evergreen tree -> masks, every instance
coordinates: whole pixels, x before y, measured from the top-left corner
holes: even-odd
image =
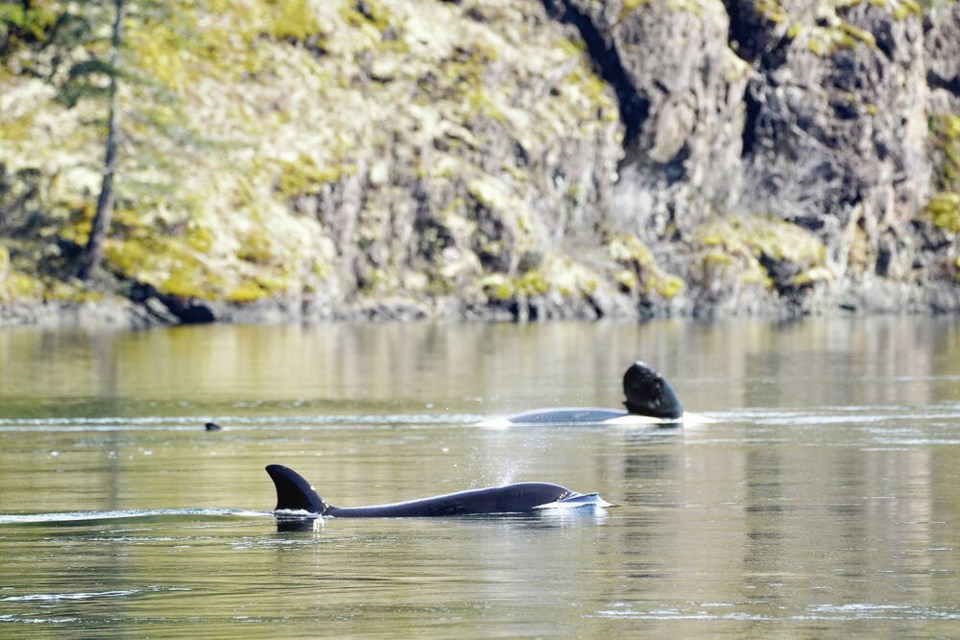
[[[151,76],[130,46],[128,33],[135,31],[142,37],[158,24],[177,23],[185,47],[189,32],[186,12],[177,10],[176,4],[153,0],[81,0],[67,5],[58,22],[71,27],[60,29],[54,36],[64,50],[72,46],[84,53],[69,62],[65,70],[53,71],[52,78],[59,88],[58,100],[71,108],[83,101],[97,101],[106,117],[93,123],[102,131],[102,153],[100,189],[88,239],[77,260],[76,273],[80,279],[89,279],[100,266],[118,195],[119,178],[123,176],[128,198],[138,188],[163,189],[163,185],[136,182],[130,174],[135,167],[149,167],[150,172],[171,178],[175,168],[153,151],[163,139],[182,147],[197,142],[184,123],[186,119],[179,110],[179,99],[168,85],[169,80]],[[120,166],[121,155],[129,159],[125,166]],[[126,100],[120,95],[125,90]]]
[[[114,0],[114,17],[111,30],[111,43],[106,65],[95,65],[108,77],[107,96],[108,113],[101,187],[89,237],[79,260],[77,275],[82,280],[88,279],[94,270],[99,268],[103,255],[103,245],[112,216],[114,205],[114,177],[116,170],[117,138],[119,134],[120,116],[118,100],[119,51],[122,41],[125,0]],[[71,75],[80,70],[82,65],[77,65],[71,71]]]

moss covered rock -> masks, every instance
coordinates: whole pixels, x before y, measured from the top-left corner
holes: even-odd
[[[486,307],[495,318],[593,317],[612,314],[685,313],[704,303],[736,308],[742,295],[775,306],[872,276],[898,283],[956,282],[959,81],[960,13],[955,4],[935,10],[904,0],[801,3],[791,0],[606,0],[460,0],[219,0],[176,4],[165,19],[132,0],[124,59],[146,82],[124,82],[120,95],[125,140],[118,168],[116,213],[106,246],[105,276],[85,286],[71,278],[71,263],[89,235],[101,178],[103,104],[87,100],[70,109],[55,99],[57,80],[90,50],[54,47],[50,18],[72,5],[54,0],[5,10],[0,52],[0,300],[75,300],[145,291],[175,309],[258,309],[272,305],[293,317],[392,317],[379,301],[404,306],[398,317],[420,317],[459,305],[470,318]]]

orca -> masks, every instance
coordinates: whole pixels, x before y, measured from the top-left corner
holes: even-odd
[[[321,517],[349,518],[424,517],[441,517],[489,514],[528,513],[546,509],[597,507],[601,508],[613,506],[595,494],[579,494],[556,484],[533,482],[470,490],[403,502],[361,507],[338,507],[328,504],[305,478],[295,471],[283,465],[271,464],[265,469],[273,481],[277,492],[277,503],[274,513],[278,518],[297,519]]]
[[[686,414],[672,387],[659,373],[642,361],[636,361],[628,367],[623,378],[623,389],[626,399],[624,403],[626,410],[587,407],[583,408],[563,408],[534,410],[503,418],[495,418],[481,422],[479,426],[501,427],[517,425],[633,425],[678,426],[686,422],[707,420]]]

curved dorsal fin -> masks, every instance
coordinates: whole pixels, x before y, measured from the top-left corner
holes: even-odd
[[[266,467],[266,471],[274,482],[277,494],[277,503],[276,510],[300,510],[323,515],[328,506],[309,482],[301,475],[289,468],[278,464],[271,464]]]

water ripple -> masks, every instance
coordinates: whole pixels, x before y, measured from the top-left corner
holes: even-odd
[[[122,597],[141,594],[145,591],[141,589],[134,589],[130,590],[118,590],[98,592],[52,593],[34,594],[0,597],[0,602],[30,602],[34,601],[47,602],[56,602],[70,600],[88,600],[104,598]]]
[[[311,416],[251,416],[247,415],[217,416],[216,421],[230,430],[285,429],[304,430],[314,428],[378,428],[385,426],[417,426],[463,424],[472,424],[482,420],[483,416],[476,414],[401,413],[396,414],[315,415]],[[210,415],[202,416],[170,416],[35,418],[0,418],[0,430],[25,432],[42,431],[61,432],[143,430],[182,431],[202,431],[204,423],[210,420]]]
[[[713,603],[689,610],[671,607],[665,607],[641,610],[616,602],[611,607],[598,611],[590,617],[643,620],[740,620],[767,621],[779,619],[805,621],[905,620],[960,620],[960,609],[953,607],[936,607],[905,604],[887,604],[857,603],[838,605],[827,604],[811,606],[801,613],[778,616],[762,613],[752,613],[741,611],[711,611],[712,608],[736,606],[731,603]]]
[[[191,508],[189,509],[160,509],[64,512],[55,513],[19,514],[0,514],[0,525],[23,524],[49,524],[99,521],[125,519],[136,519],[164,517],[200,517],[204,518],[213,517],[261,517],[272,516],[272,512],[234,509],[214,508]]]

